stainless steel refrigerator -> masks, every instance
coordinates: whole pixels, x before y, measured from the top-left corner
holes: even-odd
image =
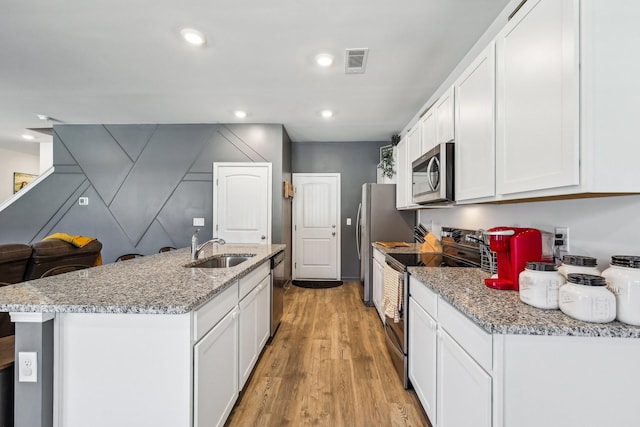
[[[400,211],[396,209],[396,184],[384,184],[364,183],[362,189],[362,200],[358,210],[356,233],[356,239],[359,259],[361,264],[360,279],[363,284],[362,298],[366,306],[373,306],[372,293],[373,249],[371,244],[376,241],[402,241],[411,243],[414,241],[413,232],[415,221],[415,211]]]

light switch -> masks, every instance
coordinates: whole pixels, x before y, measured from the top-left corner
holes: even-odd
[[[351,218],[346,218],[346,225],[349,226],[351,225]]]
[[[203,218],[193,218],[193,226],[196,227],[203,227],[205,224],[205,219]]]

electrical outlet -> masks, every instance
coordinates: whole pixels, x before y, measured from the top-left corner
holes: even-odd
[[[346,225],[349,226],[351,225],[351,218],[346,218]]]
[[[38,375],[37,364],[37,352],[18,352],[19,372],[19,382],[37,382]]]
[[[205,224],[205,219],[203,218],[193,218],[193,226],[196,227],[203,227]]]
[[[555,227],[554,232],[554,245],[557,250],[561,252],[567,253],[570,251],[569,240],[569,227]]]
[[[81,197],[80,196],[78,201],[80,206],[85,206],[89,204],[89,198],[85,196]]]

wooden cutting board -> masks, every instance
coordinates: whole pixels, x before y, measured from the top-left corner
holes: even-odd
[[[404,242],[386,242],[376,241],[375,243],[386,248],[406,247],[407,247],[411,246],[408,243]]]

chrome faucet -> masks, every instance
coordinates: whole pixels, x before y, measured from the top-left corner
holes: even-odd
[[[196,261],[200,253],[204,248],[207,244],[212,243],[210,244],[216,243],[222,245],[226,243],[224,239],[218,238],[214,238],[203,243],[199,245],[198,236],[199,229],[197,229],[192,236],[191,241],[191,261]]]

